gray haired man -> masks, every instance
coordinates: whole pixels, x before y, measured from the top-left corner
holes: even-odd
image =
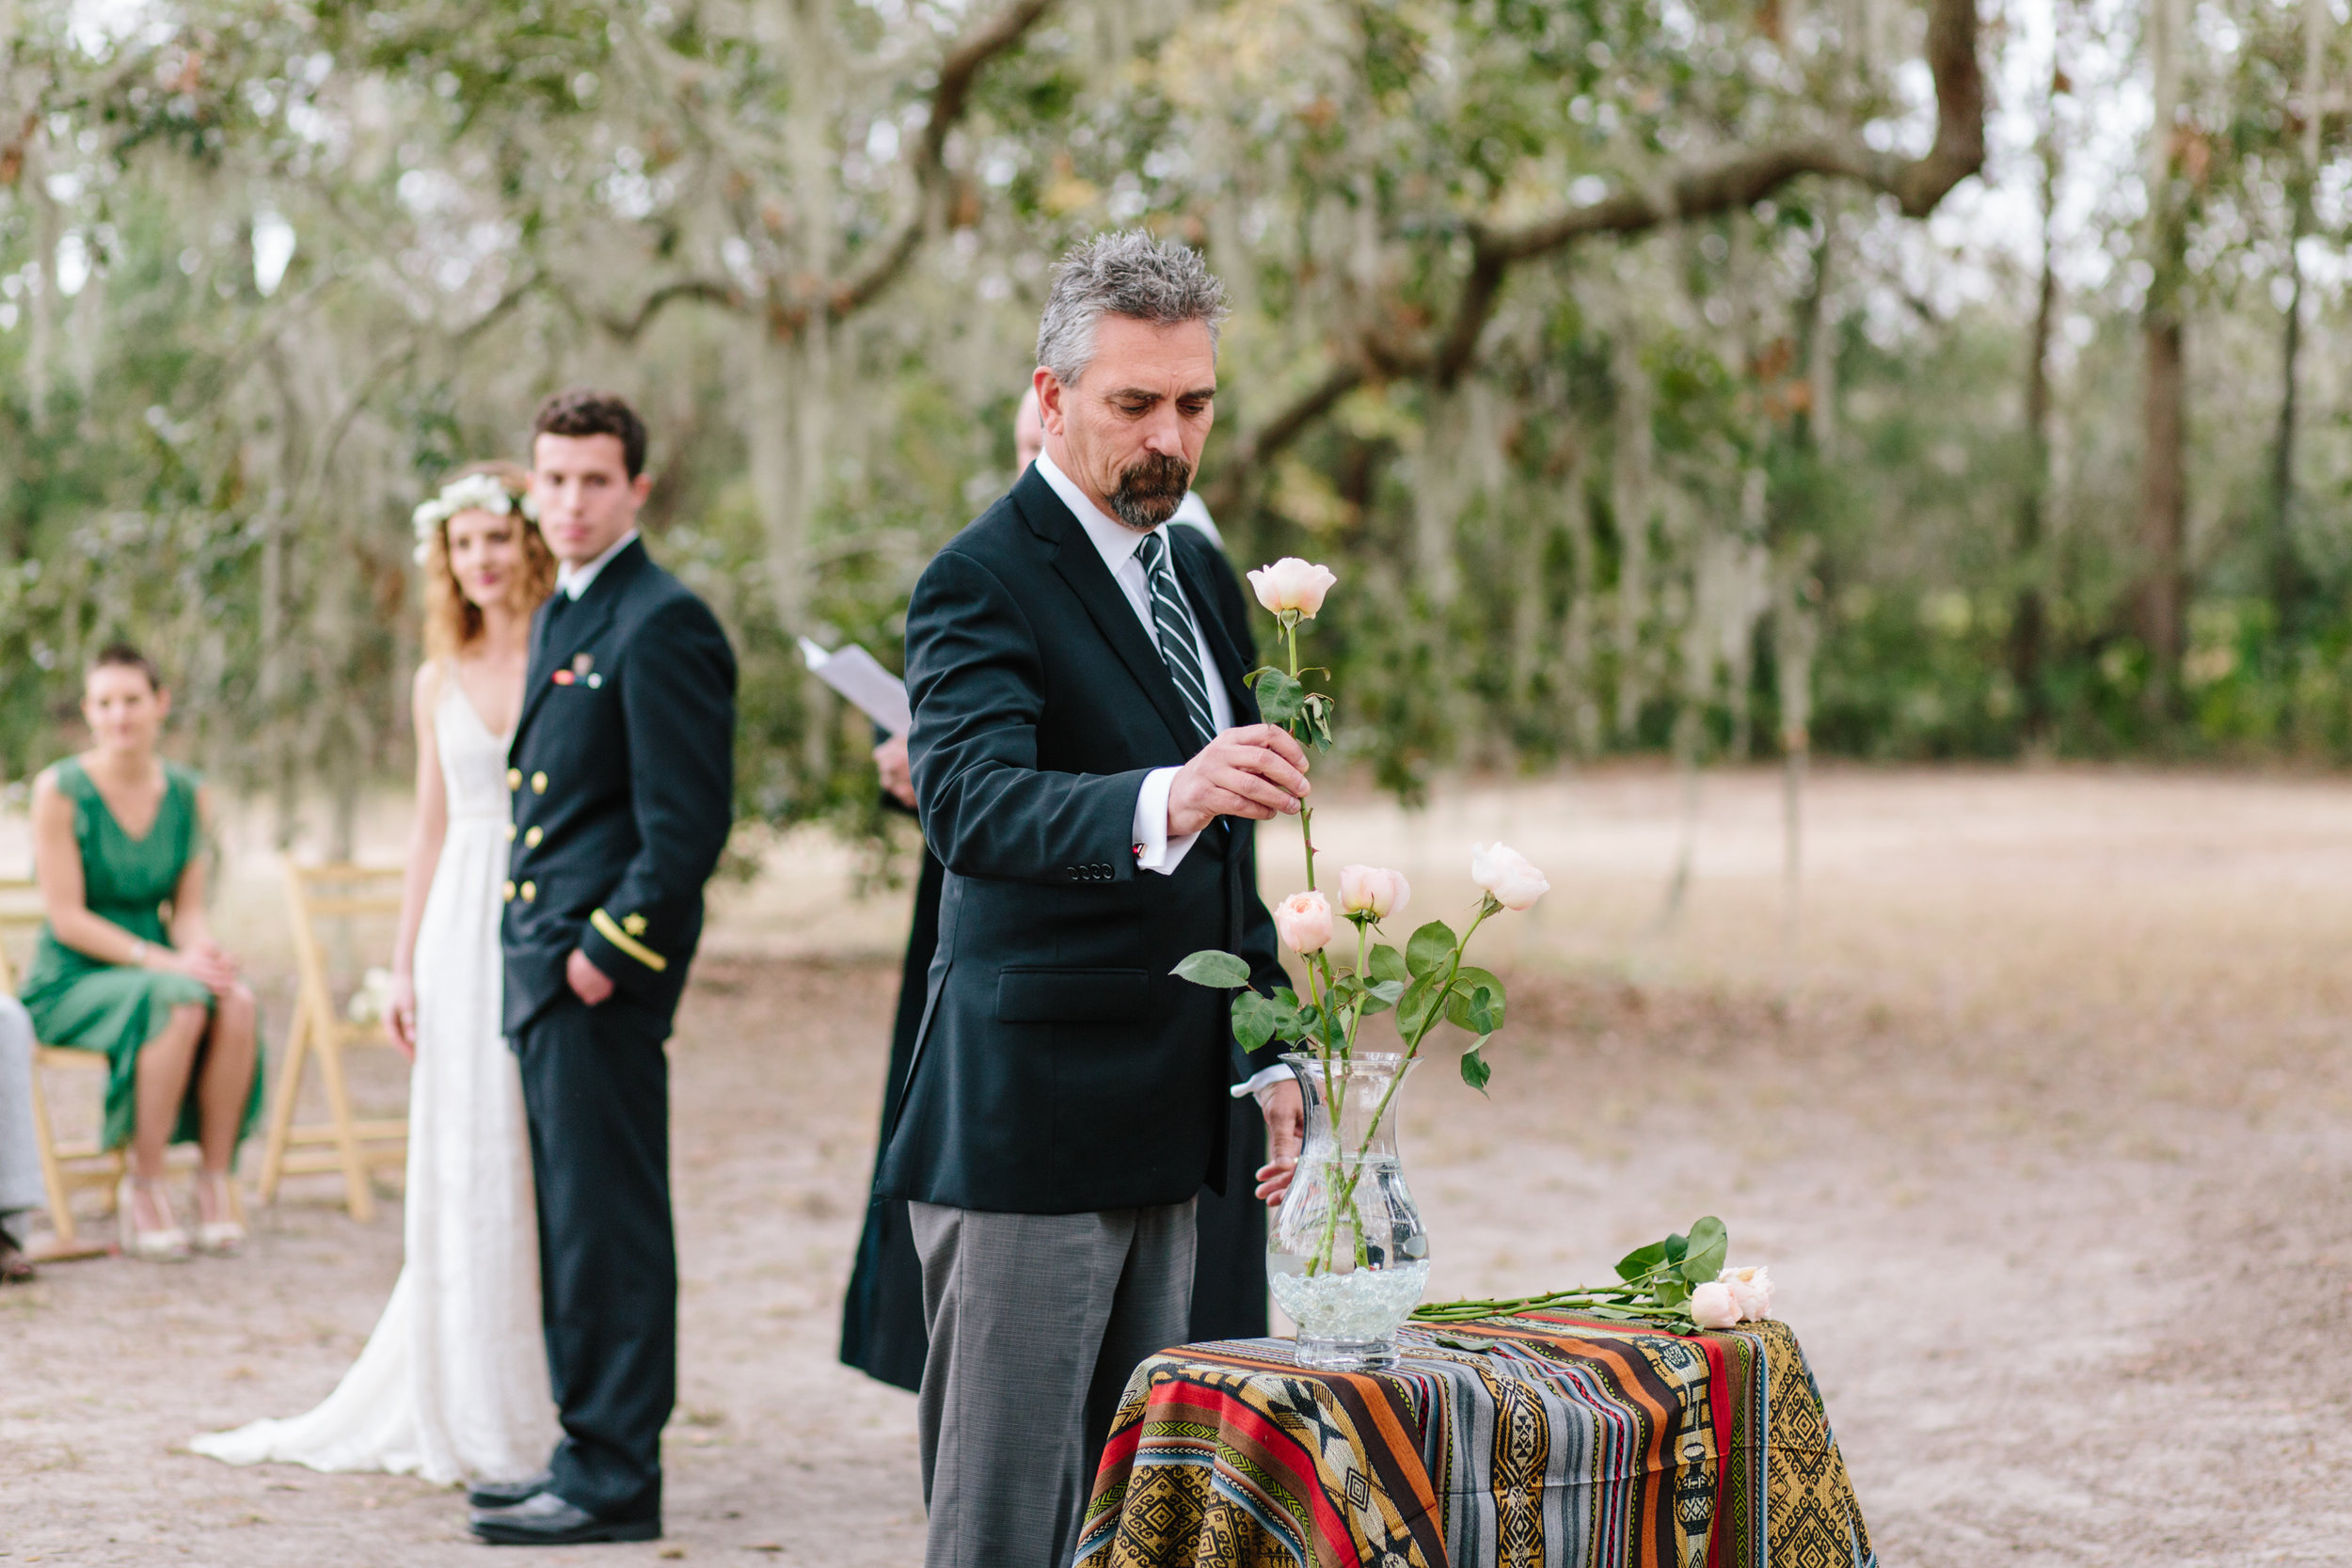
[[[1205,1182],[1223,1190],[1234,1058],[1227,995],[1179,982],[1169,972],[1189,953],[1211,946],[1245,955],[1262,990],[1282,983],[1271,918],[1258,894],[1251,822],[1295,812],[1309,790],[1306,755],[1280,728],[1250,721],[1250,632],[1241,589],[1220,554],[1193,530],[1168,528],[1193,478],[1211,424],[1221,288],[1192,251],[1134,231],[1099,237],[1063,260],[1041,321],[1036,376],[1045,449],[1013,489],[936,556],[914,589],[907,626],[913,775],[927,841],[946,868],[924,1019],[877,1178],[878,1194],[909,1200],[930,1336],[917,1415],[930,1520],[927,1568],[1063,1568],[1071,1560],[1091,1476],[1126,1381],[1142,1358],[1184,1338],[1194,1262],[1194,1196]],[[1261,1091],[1273,1161],[1257,1172],[1261,1197],[1279,1196],[1299,1141],[1299,1092],[1266,1050],[1243,1064]]]

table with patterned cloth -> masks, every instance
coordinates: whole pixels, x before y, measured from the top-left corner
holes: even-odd
[[[1792,1332],[1778,1321],[1686,1337],[1551,1312],[1439,1326],[1407,1324],[1396,1367],[1375,1374],[1302,1370],[1288,1340],[1258,1339],[1181,1347],[1146,1360],[1128,1386],[1098,1474],[1078,1552],[1078,1568],[1474,1568],[1563,1563],[1585,1568],[1876,1568],[1876,1559],[1814,1380]]]

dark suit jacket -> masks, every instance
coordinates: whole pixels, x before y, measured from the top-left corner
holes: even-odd
[[[554,596],[535,614],[525,701],[509,753],[515,832],[503,924],[505,1027],[511,1037],[565,990],[565,959],[578,947],[616,985],[619,1000],[667,1018],[674,1009],[703,926],[703,888],[726,843],[732,819],[735,658],[718,621],[701,600],[649,559],[640,540],[612,558],[576,604]]]
[[[1229,994],[1190,985],[1168,973],[1189,952],[1216,947],[1245,955],[1260,986],[1282,983],[1271,918],[1258,894],[1251,823],[1213,823],[1172,875],[1136,870],[1131,835],[1137,792],[1151,768],[1183,764],[1197,749],[1181,699],[1152,639],[1076,519],[1034,468],[934,559],[914,588],[907,626],[913,770],[927,840],[947,869],[924,1022],[876,1184],[882,1196],[985,1211],[1056,1213],[1179,1203],[1223,1182],[1232,1054]],[[1246,607],[1230,567],[1196,532],[1168,532],[1179,578],[1208,640],[1237,720],[1252,718]],[[1250,1066],[1277,1059],[1271,1045]]]

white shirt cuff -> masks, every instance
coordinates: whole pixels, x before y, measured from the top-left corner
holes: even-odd
[[[1233,1086],[1230,1092],[1233,1099],[1238,1100],[1247,1097],[1257,1097],[1263,1105],[1264,1091],[1294,1077],[1294,1070],[1288,1063],[1279,1063],[1261,1070],[1244,1083]]]
[[[1178,767],[1157,768],[1148,773],[1138,793],[1132,828],[1132,841],[1137,847],[1136,868],[1171,875],[1200,834],[1170,835],[1168,831],[1168,801]]]

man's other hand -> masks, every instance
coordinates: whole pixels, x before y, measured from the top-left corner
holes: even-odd
[[[872,755],[878,769],[882,788],[890,796],[911,809],[915,806],[916,800],[911,774],[911,764],[906,736],[893,736],[874,748]]]
[[[1182,768],[1169,786],[1167,828],[1171,836],[1184,836],[1203,831],[1219,815],[1263,820],[1295,812],[1311,788],[1305,776],[1310,763],[1300,744],[1282,728],[1263,722],[1231,729],[1220,734]]]
[[[1287,1192],[1303,1145],[1303,1094],[1295,1077],[1268,1085],[1258,1097],[1267,1130],[1268,1164],[1258,1169],[1256,1194],[1270,1208],[1279,1207]]]
[[[588,958],[583,952],[576,949],[568,957],[566,964],[566,981],[572,990],[586,1005],[593,1007],[608,1000],[615,989],[613,982]]]

